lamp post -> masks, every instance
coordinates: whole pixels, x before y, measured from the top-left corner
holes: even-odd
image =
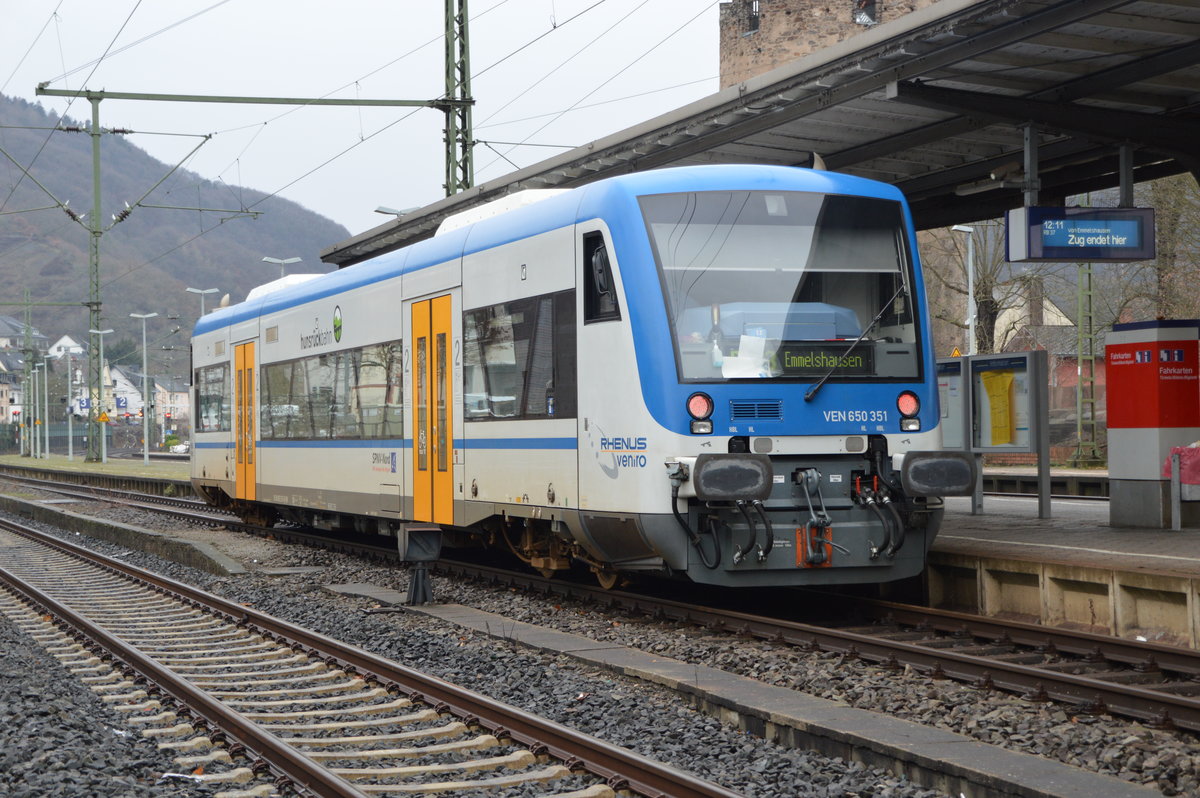
[[[198,294],[200,297],[200,316],[205,315],[205,295],[217,292],[218,288],[201,289],[190,287],[184,289],[188,292]]]
[[[413,211],[418,210],[420,206],[414,206],[403,209],[396,209],[385,206],[379,206],[373,211],[381,214],[394,216],[398,219],[403,216]]]
[[[149,436],[149,414],[147,405],[148,389],[148,354],[146,344],[146,320],[158,316],[157,312],[148,314],[140,314],[132,313],[128,316],[141,320],[142,324],[143,376],[143,388],[142,392],[143,402],[142,414],[143,418],[143,464],[148,466],[149,460],[148,454]]]
[[[71,352],[67,350],[66,354],[67,360],[67,391],[66,398],[68,451],[68,460],[72,462],[74,458],[73,449],[73,367]]]
[[[33,385],[26,387],[32,390],[32,418],[26,420],[30,431],[30,454],[35,459],[40,459],[41,433],[39,428],[40,413],[40,372],[43,364],[35,363],[32,368],[31,376]]]
[[[967,314],[968,337],[967,348],[968,355],[977,355],[977,349],[975,329],[977,312],[974,286],[975,278],[974,227],[966,225],[955,225],[951,229],[956,232],[962,232],[967,234],[967,261],[966,266],[968,287]]]
[[[99,336],[99,359],[100,365],[99,369],[100,377],[99,394],[96,400],[101,413],[106,413],[104,401],[104,391],[106,384],[104,377],[104,336],[115,331],[112,329],[100,330],[89,329],[89,333]],[[107,436],[108,424],[104,423],[99,426],[101,437],[101,464],[107,464]]]
[[[47,354],[43,356],[44,369],[43,370],[43,382],[44,434],[44,443],[42,456],[45,460],[49,458],[50,440],[49,386],[48,381],[50,368],[48,361],[51,355]]]
[[[263,262],[275,264],[280,266],[280,278],[285,277],[285,265],[294,263],[301,262],[303,258],[297,257],[292,257],[281,259],[270,257],[262,257]]]

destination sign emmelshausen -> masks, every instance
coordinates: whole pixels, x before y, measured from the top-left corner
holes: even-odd
[[[791,342],[784,341],[779,347],[776,356],[785,376],[807,376],[824,373],[834,368],[838,375],[869,375],[874,373],[874,350],[869,346],[860,345],[846,355],[849,342],[835,345]]]

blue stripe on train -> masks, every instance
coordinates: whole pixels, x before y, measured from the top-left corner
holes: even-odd
[[[531,449],[552,450],[573,450],[579,448],[576,438],[508,438],[486,439],[455,439],[454,444],[455,448],[467,450],[527,450]],[[393,448],[412,449],[412,439],[375,439],[369,440],[341,439],[337,440],[265,440],[256,442],[257,448],[345,448],[350,449],[373,448]],[[196,449],[232,449],[236,444],[229,442],[200,442],[195,444]]]

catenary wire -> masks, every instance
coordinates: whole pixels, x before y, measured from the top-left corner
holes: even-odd
[[[480,121],[480,125],[486,124],[490,119],[510,106],[557,72],[561,68],[593,46],[636,13],[650,3],[652,0],[643,0],[643,1],[623,15],[619,19],[565,59],[550,69],[541,77],[525,88],[521,92]]]
[[[522,142],[526,142],[567,113],[573,110],[584,101],[660,47],[698,19],[716,4],[712,3],[702,8],[697,14],[690,18],[670,33],[594,88],[566,109],[555,116],[522,139]],[[497,161],[493,161],[478,171],[484,171]],[[511,153],[513,148],[507,151]]]
[[[677,89],[717,80],[718,76],[712,75],[707,77],[611,99],[582,105],[576,105],[569,109],[562,109],[526,117],[484,124],[483,123],[475,125],[476,130],[526,122],[562,114],[572,110],[577,111],[590,109]]]
[[[137,1],[108,45],[100,58],[96,62],[92,70],[81,85],[86,85],[122,33],[128,25],[141,5],[142,0]],[[25,167],[26,171],[31,171],[38,159],[44,151],[55,131],[51,130],[46,135],[30,163]],[[0,204],[0,212],[4,209],[23,181],[25,176],[23,173]],[[66,116],[75,98],[69,98],[66,107],[59,116],[59,122]]]
[[[50,24],[57,17],[57,13],[62,4],[66,0],[59,0],[58,4],[50,14],[46,21],[36,35],[30,45],[21,57],[11,73],[2,85],[0,85],[0,93],[3,93],[32,51]]]
[[[215,3],[154,32],[146,35],[110,52],[106,51],[101,57],[80,65],[69,70],[64,69],[63,73],[51,79],[47,83],[55,83],[93,66],[97,65],[106,58],[110,59],[115,56],[195,19],[227,3],[231,0],[220,0]]]
[[[313,167],[307,170],[302,174],[252,203],[246,207],[247,210],[256,207],[269,199],[278,195],[293,185],[332,163],[356,148],[412,116],[418,109],[413,110],[371,133],[362,137],[357,141]],[[172,253],[203,235],[217,228],[216,226],[201,231],[187,240],[173,247],[166,251],[130,268],[108,280],[104,285],[108,285],[129,275],[138,270],[159,260],[167,255]],[[645,53],[640,57],[632,62],[607,81],[599,86],[583,98],[581,100],[589,96],[626,70],[635,64],[643,57],[671,38],[676,33],[692,21],[690,20],[673,33],[664,39]],[[443,38],[439,36],[403,55],[367,74],[364,78],[373,75],[404,58],[433,43]],[[234,128],[221,132],[229,132],[246,129],[250,127],[257,127],[260,129],[256,133],[254,139],[260,133],[264,125],[299,109],[299,107],[278,115],[267,121],[257,125]],[[539,39],[544,38],[546,34],[542,35],[527,43],[518,48],[508,55],[502,58],[485,68],[489,69],[501,63]],[[551,32],[561,27],[571,20],[575,19],[596,7],[605,0],[600,0],[600,2],[593,4],[564,22],[552,28]],[[503,0],[481,13],[477,19],[483,16],[510,1],[511,0]],[[239,155],[238,158],[223,170],[222,174],[232,167],[233,163],[237,163],[248,147],[249,143]],[[577,110],[580,104],[577,102],[570,108],[558,113],[556,117],[573,110]],[[352,82],[345,85],[347,86],[354,85]],[[527,144],[528,138],[521,144]],[[637,7],[640,8],[646,3],[643,3]],[[708,9],[708,5],[700,13]]]

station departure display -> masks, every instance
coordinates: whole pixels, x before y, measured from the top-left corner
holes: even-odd
[[[1007,260],[1011,262],[1127,262],[1153,259],[1155,255],[1154,209],[1149,208],[1022,207],[1008,211],[1006,215],[1006,234]]]

